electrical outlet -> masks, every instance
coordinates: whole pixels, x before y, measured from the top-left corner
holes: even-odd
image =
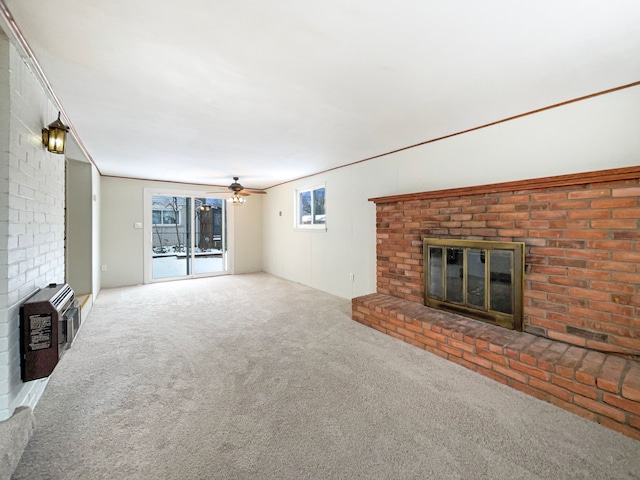
[[[354,273],[350,273],[349,276],[350,281],[353,283],[355,280],[355,275]]]
[[[101,271],[103,272],[107,272],[107,265],[101,265]]]

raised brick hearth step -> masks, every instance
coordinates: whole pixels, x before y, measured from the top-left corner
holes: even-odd
[[[432,309],[414,302],[383,294],[376,293],[352,299],[352,318],[363,324],[459,364],[502,383],[631,437],[640,440],[640,362],[578,347],[524,333],[508,330],[454,314]]]

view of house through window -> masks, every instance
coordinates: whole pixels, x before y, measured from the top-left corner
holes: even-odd
[[[320,228],[324,229],[326,224],[325,197],[325,186],[317,186],[309,188],[296,190],[296,219],[295,228]]]
[[[154,209],[152,212],[152,219],[153,225],[173,225],[180,224],[180,211],[167,210],[161,209]]]
[[[227,270],[225,219],[225,202],[219,198],[204,198],[183,196],[153,195],[151,199],[152,255],[152,279],[158,279],[178,277],[191,275],[223,272]]]

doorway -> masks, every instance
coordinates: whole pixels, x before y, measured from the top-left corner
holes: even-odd
[[[146,229],[148,233],[149,244],[145,254],[147,259],[145,271],[145,283],[173,279],[224,274],[229,272],[227,241],[226,201],[220,198],[180,194],[172,192],[146,192]]]

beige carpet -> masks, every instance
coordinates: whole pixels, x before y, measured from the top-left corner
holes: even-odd
[[[101,292],[72,349],[63,357],[36,409],[37,426],[13,479],[566,479],[640,479],[640,443],[351,321],[350,302],[264,273],[192,280],[107,290]]]

